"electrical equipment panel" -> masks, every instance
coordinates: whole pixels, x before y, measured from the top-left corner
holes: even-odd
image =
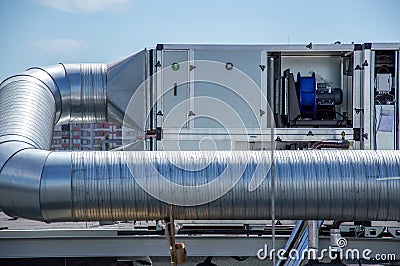
[[[376,88],[377,92],[382,93],[389,93],[391,89],[392,77],[393,76],[389,73],[390,74],[377,74],[376,79]]]

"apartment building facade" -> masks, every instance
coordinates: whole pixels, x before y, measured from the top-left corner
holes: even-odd
[[[66,150],[92,150],[113,149],[122,145],[122,130],[121,126],[110,123],[70,123],[72,124],[58,125],[54,127],[51,150],[57,151]]]

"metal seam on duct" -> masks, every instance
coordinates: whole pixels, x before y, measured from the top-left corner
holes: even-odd
[[[105,80],[106,72],[105,65],[101,64],[80,64],[81,72],[81,95],[82,117],[82,121],[106,121],[106,85]]]
[[[65,118],[66,122],[72,121],[71,120],[71,112],[70,108],[71,106],[70,104],[72,96],[71,93],[71,86],[69,78],[66,67],[63,63],[60,63],[60,66],[61,64],[65,76],[65,80],[68,85],[66,86],[68,89],[67,97],[63,97],[62,90],[66,88],[59,88],[62,101],[61,106],[62,113],[60,114],[63,114],[67,117]],[[69,107],[64,108],[62,107],[67,106]],[[61,121],[62,117],[62,115],[60,118]],[[58,123],[58,122],[59,121],[55,122]]]
[[[0,138],[6,137],[10,137],[10,138],[14,137],[14,139],[12,140],[6,141],[3,143],[8,142],[20,142],[28,144],[32,147],[35,148],[39,148],[39,144],[35,142],[35,140],[28,137],[23,136],[18,134],[3,134]]]
[[[11,158],[20,151],[27,149],[31,149],[32,148],[30,144],[24,143],[18,143],[18,145],[14,143],[12,143],[13,148],[16,147],[15,150],[10,151],[12,152],[4,152],[6,149],[3,144],[7,143],[5,142],[1,143],[0,142],[0,146],[3,152],[1,155],[2,155],[0,158],[0,173],[1,173],[4,167]],[[21,147],[18,146],[21,145]],[[26,144],[28,145],[23,145]],[[11,142],[10,143],[11,145]]]
[[[51,152],[48,156],[44,164],[41,178],[40,193],[40,203],[42,211],[43,220],[47,222],[52,221],[57,221],[70,220],[72,216],[71,179],[65,178],[66,177],[71,176],[71,154],[63,152]],[[65,174],[62,175],[58,174],[61,172]]]
[[[58,86],[52,75],[44,68],[37,67],[34,67],[30,68],[25,71],[26,75],[30,76],[30,77],[34,78],[45,85],[51,92],[52,93],[56,103],[56,119],[54,120],[58,121],[60,119],[62,111],[62,106],[61,102],[62,100],[59,87]],[[49,80],[50,79],[52,84],[50,84],[41,79],[37,76],[36,77],[35,72],[31,73],[31,71],[40,71],[47,75]],[[54,85],[54,89],[53,87],[52,85]]]

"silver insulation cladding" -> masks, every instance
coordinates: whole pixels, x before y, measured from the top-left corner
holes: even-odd
[[[184,200],[190,197],[206,198],[227,182],[236,182],[232,189],[214,201],[196,206],[174,206],[174,215],[176,219],[269,219],[271,215],[270,204],[271,198],[270,171],[266,171],[265,177],[256,189],[250,192],[249,185],[255,172],[256,166],[267,167],[270,163],[270,153],[265,151],[259,152],[253,151],[219,152],[72,152],[72,214],[75,221],[97,220],[154,219],[164,219],[167,214],[167,204],[157,199],[157,195],[178,193],[150,173],[149,168],[155,168],[160,175],[172,182],[185,186],[198,186],[197,195],[177,194],[174,199]],[[347,220],[400,220],[400,151],[341,151],[325,150],[323,151],[275,151],[275,178],[276,182],[275,209],[277,219],[324,219]],[[231,178],[218,179],[218,175],[230,164],[234,164],[232,169],[245,166],[243,173],[238,180]],[[201,185],[217,179],[215,190],[202,190]],[[138,182],[138,177],[145,181],[146,187],[155,189],[152,197]],[[179,162],[179,167],[173,165],[172,162]],[[211,162],[204,168],[204,161]],[[201,169],[195,171],[184,169]]]
[[[55,101],[51,92],[45,84],[34,78],[26,76],[15,76],[1,83],[0,90],[0,137],[9,136],[11,140],[20,138],[29,139],[33,146],[40,149],[49,149],[51,144],[53,128],[55,117]]]
[[[61,93],[66,96],[61,98],[64,103],[63,98],[70,102],[70,115],[69,122],[83,122],[87,123],[99,121],[106,121],[107,107],[106,97],[107,81],[107,77],[106,75],[107,69],[105,64],[79,64],[75,65],[64,65],[69,83],[69,87],[70,95],[67,93]]]

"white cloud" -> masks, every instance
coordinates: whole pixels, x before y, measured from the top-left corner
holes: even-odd
[[[123,11],[127,9],[130,5],[132,1],[130,0],[35,0],[39,3],[65,12],[74,13],[91,13],[103,11],[108,10],[119,11]]]
[[[65,53],[74,53],[88,48],[88,44],[86,42],[78,40],[70,39],[45,39],[43,40],[37,40],[33,42],[33,46],[42,50],[49,53],[54,53],[58,54]]]

